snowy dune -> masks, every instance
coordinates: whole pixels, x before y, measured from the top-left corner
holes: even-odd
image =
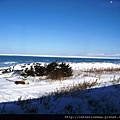
[[[108,89],[100,89],[101,88],[102,88],[115,85],[120,83],[120,71],[115,71],[117,69],[120,69],[120,64],[106,63],[100,63],[96,62],[94,63],[67,63],[72,67],[73,71],[73,76],[70,77],[65,80],[50,80],[45,78],[45,76],[41,77],[27,77],[27,81],[28,80],[30,84],[20,85],[16,85],[14,82],[14,81],[23,79],[23,77],[17,74],[12,74],[14,73],[13,71],[9,73],[2,74],[2,69],[1,67],[0,76],[0,107],[1,105],[0,110],[3,109],[2,104],[8,102],[12,102],[20,100],[25,100],[30,99],[39,98],[43,96],[48,96],[52,93],[62,90],[68,90],[66,89],[79,85],[77,84],[82,84],[85,82],[90,82],[88,83],[97,82],[97,84],[96,84],[90,88],[86,88],[89,89],[91,89],[91,93],[86,93],[86,96],[92,96],[92,98],[94,93],[94,97],[99,99],[100,97],[107,96],[107,95],[110,96],[109,92],[112,92],[116,91],[115,87],[109,87],[109,90],[108,92]],[[78,100],[79,98],[79,94],[76,98],[72,99],[69,94],[67,99],[63,97],[59,99],[59,103],[60,104],[64,106],[72,101],[73,103],[73,105],[77,98]],[[28,68],[34,64],[32,63],[30,64],[18,64],[13,67],[14,66],[10,66],[11,70],[13,69],[15,70],[19,70],[23,69]],[[105,72],[97,72],[91,71],[93,72],[87,72],[90,70],[101,70],[101,69]],[[114,71],[108,71],[104,71],[104,69],[115,69]],[[65,105],[62,104],[63,101],[71,101],[69,102],[64,103]],[[86,112],[91,113],[89,110]],[[43,65],[46,63],[40,63]],[[97,90],[94,88],[100,88]],[[118,95],[116,99],[117,101],[118,99]],[[58,103],[53,103],[56,105],[58,104]],[[60,107],[61,110],[64,108]],[[83,113],[85,113],[86,109],[85,112],[83,109]],[[59,113],[59,112],[57,109],[56,111]],[[118,104],[118,101],[115,102]],[[41,113],[39,110],[38,113]],[[81,99],[81,100],[85,97],[79,99]],[[114,97],[116,97],[115,94]],[[84,102],[86,101],[84,100],[83,100]],[[46,111],[42,112],[45,113],[45,112]],[[50,112],[49,110],[48,113]]]
[[[73,69],[74,70],[83,70],[87,69],[85,70],[94,68],[98,69],[103,68],[103,69],[106,68],[119,68],[120,66],[119,64],[108,63],[100,62],[102,63],[98,62],[88,63],[84,62],[86,63],[82,62],[84,63],[70,63],[70,65]]]

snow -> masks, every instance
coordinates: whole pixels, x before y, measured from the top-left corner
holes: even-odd
[[[120,96],[119,98],[120,91],[119,93],[120,87],[120,71],[108,72],[101,73],[89,72],[85,72],[88,70],[93,69],[91,70],[98,69],[111,69],[120,68],[120,64],[106,63],[98,63],[100,62],[88,63],[85,62],[81,63],[70,63],[69,61],[69,65],[72,67],[73,71],[73,76],[69,77],[64,80],[54,80],[46,79],[46,77],[45,76],[41,77],[26,77],[30,84],[21,85],[19,84],[17,85],[13,82],[17,80],[19,81],[24,79],[22,78],[25,78],[17,74],[13,74],[13,71],[6,73],[2,74],[0,71],[0,113],[10,113],[12,110],[12,113],[21,113],[19,114],[27,113],[31,113],[33,112],[37,114],[44,114],[48,113],[52,114],[56,113],[60,114],[69,113],[80,113],[87,114],[98,113],[102,114],[107,113],[114,113],[119,114],[120,112],[120,106],[119,108],[120,102],[119,103]],[[98,83],[94,85],[89,88],[82,90],[69,91],[69,89],[74,88],[78,85],[87,82],[91,83],[91,84],[94,82]],[[13,66],[9,67],[12,69],[17,70],[28,68],[34,64],[32,63],[30,64],[18,64],[13,67]],[[40,63],[43,65],[46,63]],[[30,102],[27,105],[26,102]],[[109,106],[109,109],[106,107]],[[29,111],[32,110],[34,111]],[[1,70],[2,71],[2,67]]]

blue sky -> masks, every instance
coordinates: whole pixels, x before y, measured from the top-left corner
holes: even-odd
[[[110,0],[0,0],[0,54],[17,54],[52,55],[107,55],[111,55],[115,54],[120,55],[120,0],[112,0],[112,3],[110,3]]]

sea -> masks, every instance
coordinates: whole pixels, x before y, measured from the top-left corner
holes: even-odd
[[[109,63],[120,64],[120,59],[110,59],[106,58],[108,59],[104,58],[77,58],[61,57],[46,57],[30,56],[10,56],[0,55],[0,68],[12,66],[18,64],[25,64],[38,62],[42,62],[49,63],[54,61],[61,62],[70,62],[74,63],[85,62],[89,63],[87,62],[104,62]]]

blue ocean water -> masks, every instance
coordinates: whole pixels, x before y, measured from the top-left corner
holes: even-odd
[[[120,59],[109,59],[93,58],[64,58],[60,57],[62,58],[58,57],[38,57],[34,56],[36,57],[30,56],[0,56],[0,68],[3,67],[7,67],[18,64],[25,63],[40,62],[44,62],[49,63],[54,61],[61,62],[72,62],[76,63],[81,62],[100,62],[113,63],[118,64],[120,63]]]

